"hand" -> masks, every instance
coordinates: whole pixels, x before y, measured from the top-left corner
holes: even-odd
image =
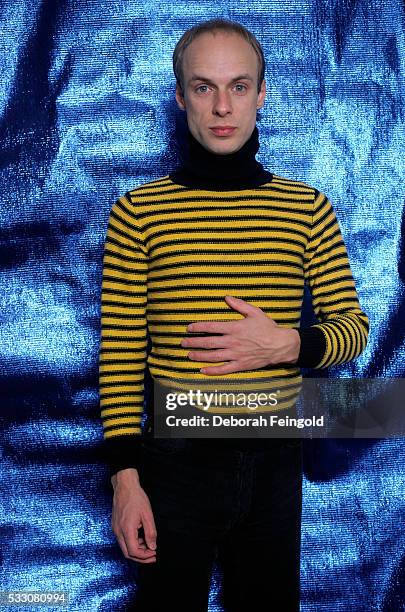
[[[300,338],[297,330],[285,328],[278,325],[260,309],[239,298],[226,296],[225,300],[230,307],[244,315],[243,319],[237,321],[221,322],[200,322],[189,324],[186,331],[223,334],[219,336],[189,337],[183,339],[181,346],[205,350],[193,350],[187,355],[192,361],[227,362],[222,365],[205,367],[200,370],[203,374],[214,375],[219,375],[242,371],[255,370],[270,365],[275,365],[283,363],[293,364],[297,361],[300,348]]]
[[[150,502],[145,492],[141,487],[137,478],[133,478],[128,469],[125,478],[117,478],[114,482],[114,492],[112,516],[112,529],[118,541],[120,547],[125,557],[143,563],[151,563],[156,562],[156,529]],[[145,538],[139,537],[138,529],[143,528]],[[123,471],[117,475],[123,476]]]

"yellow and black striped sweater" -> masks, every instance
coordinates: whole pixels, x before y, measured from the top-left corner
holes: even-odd
[[[369,321],[360,307],[343,239],[331,204],[324,194],[306,184],[266,173],[270,177],[265,183],[252,188],[216,191],[177,184],[171,175],[140,186],[117,200],[111,210],[105,243],[102,285],[100,368],[100,402],[107,460],[114,471],[136,465],[144,397],[144,373],[147,366],[153,378],[206,379],[198,370],[206,364],[188,359],[188,350],[180,346],[188,324],[194,321],[226,321],[242,317],[227,306],[223,296],[230,295],[242,298],[260,308],[282,326],[299,328],[305,282],[309,286],[318,323],[300,332],[301,338],[300,360],[296,366],[271,368],[272,375],[282,378],[300,375],[298,365],[322,368],[354,359],[366,345]],[[269,368],[251,372],[228,374],[228,378],[260,379],[269,376]],[[147,331],[150,337],[150,348],[147,352]]]

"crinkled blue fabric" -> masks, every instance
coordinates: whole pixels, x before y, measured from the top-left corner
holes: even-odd
[[[102,251],[109,211],[116,198],[141,183],[165,175],[177,165],[173,139],[180,112],[175,108],[171,56],[175,43],[186,28],[206,18],[223,16],[242,22],[261,39],[267,59],[268,98],[258,123],[261,137],[260,161],[272,172],[307,182],[325,192],[334,204],[348,248],[362,306],[371,319],[368,349],[356,362],[332,370],[329,376],[401,377],[405,375],[404,61],[404,8],[401,0],[232,0],[212,1],[2,0],[0,11],[0,158],[1,440],[1,590],[69,591],[69,611],[123,611],[137,591],[134,564],[123,557],[110,527],[112,491],[100,453],[102,431],[98,408],[97,365]],[[405,610],[404,440],[320,440],[306,443],[302,547],[302,608],[303,612],[393,612]],[[212,580],[210,611],[219,611],[220,572],[217,567]]]

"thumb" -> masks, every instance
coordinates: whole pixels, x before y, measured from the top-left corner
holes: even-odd
[[[146,543],[148,548],[152,550],[156,550],[157,546],[156,545],[156,539],[157,535],[156,532],[156,528],[152,517],[145,517],[145,519],[143,522],[143,526],[145,538]]]
[[[242,299],[227,295],[225,298],[226,303],[232,308],[242,314],[246,316],[251,316],[257,314],[257,311],[260,311],[260,309],[256,307]]]

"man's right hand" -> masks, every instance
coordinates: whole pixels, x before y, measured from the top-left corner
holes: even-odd
[[[153,515],[150,503],[145,491],[141,488],[137,471],[134,467],[118,471],[111,479],[114,491],[112,514],[112,529],[123,553],[126,558],[143,563],[151,563],[156,562],[156,540],[157,534]],[[144,538],[140,536],[138,532],[139,528],[143,528]]]

